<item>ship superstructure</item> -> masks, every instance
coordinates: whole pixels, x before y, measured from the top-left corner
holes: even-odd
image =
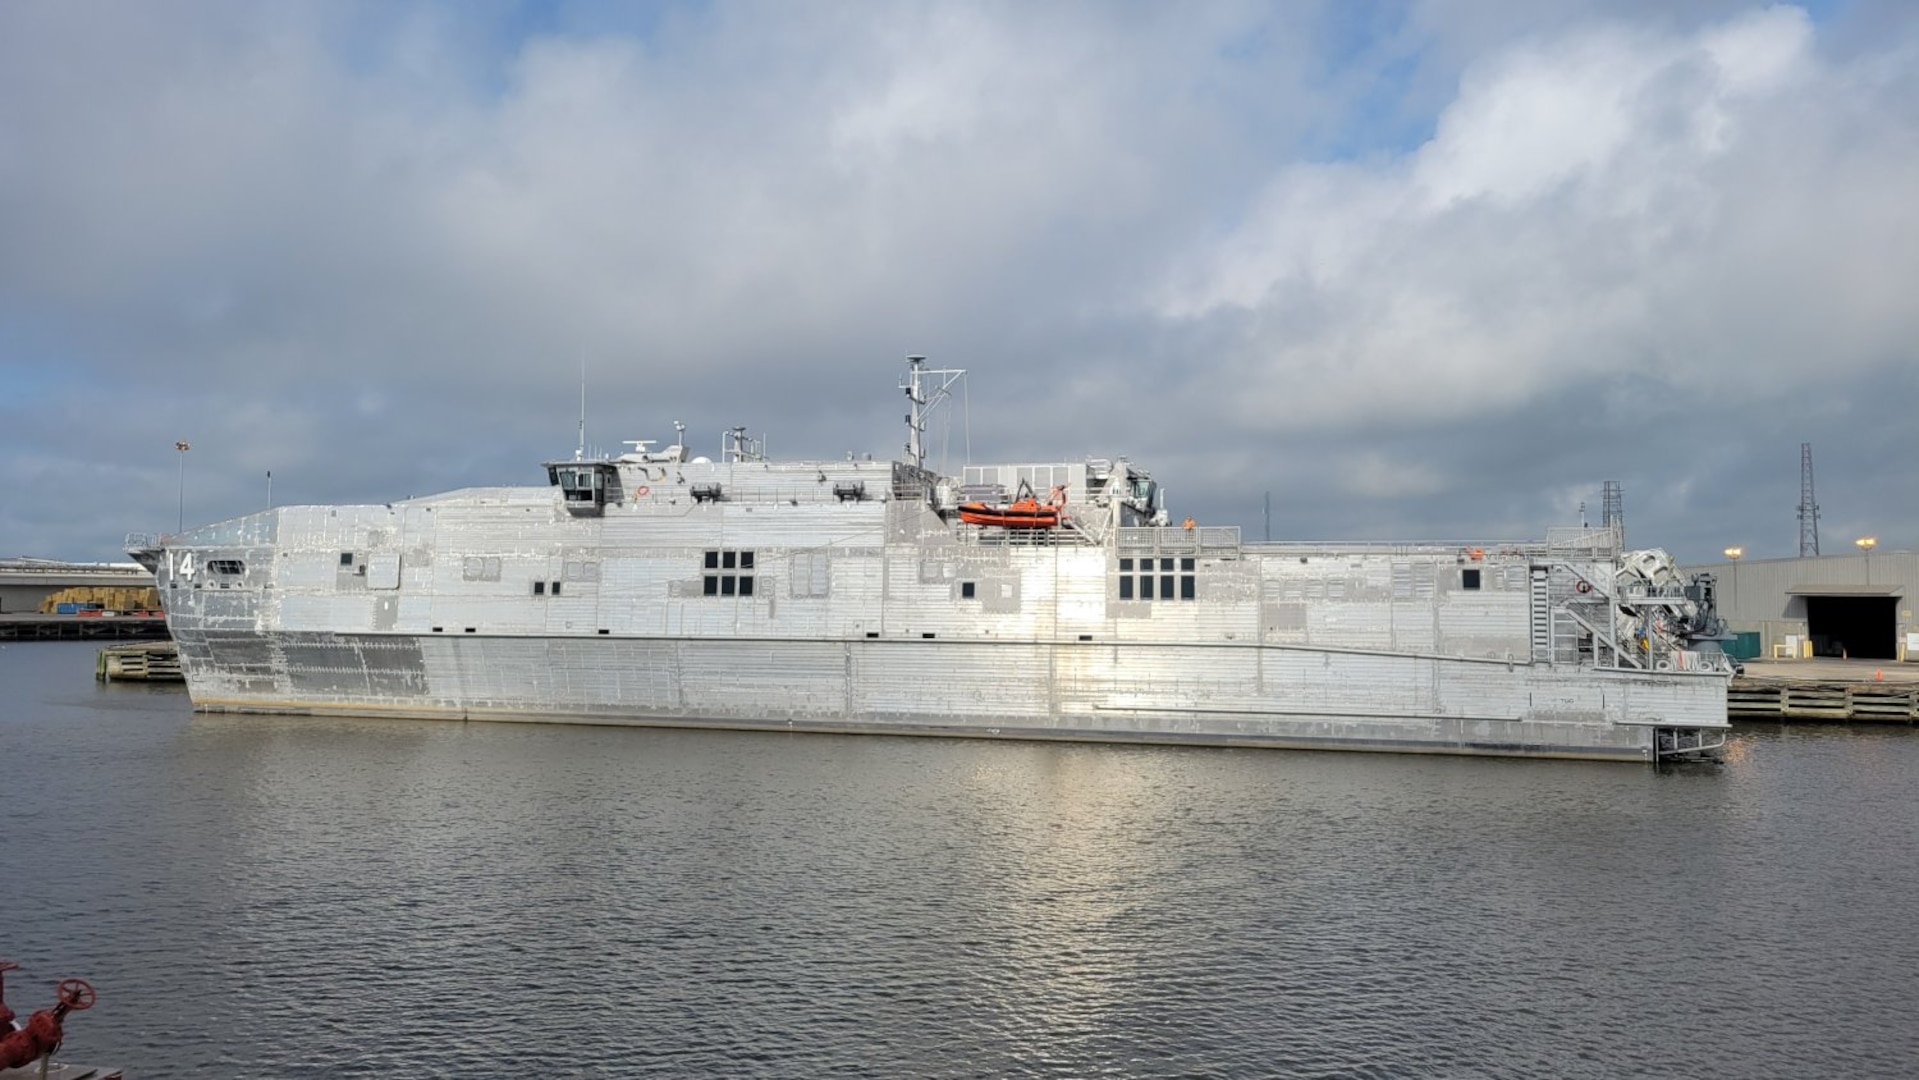
[[[389,715],[1653,760],[1710,750],[1723,741],[1730,662],[1718,651],[1710,580],[1682,580],[1661,552],[1624,552],[1617,527],[1550,529],[1543,541],[1492,543],[1245,543],[1237,528],[1171,522],[1156,480],[1128,459],[965,466],[958,477],[927,469],[920,445],[928,374],[916,358],[904,386],[912,406],[907,460],[771,461],[742,428],[729,432],[719,460],[689,455],[685,444],[546,463],[547,486],[476,488],[386,504],[282,507],[129,546],[155,573],[197,709]]]

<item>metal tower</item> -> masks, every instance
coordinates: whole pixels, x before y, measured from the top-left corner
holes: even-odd
[[[1623,494],[1621,483],[1615,480],[1603,481],[1602,496],[1602,527],[1619,529],[1623,533],[1624,524],[1623,515]]]
[[[1801,482],[1801,500],[1798,508],[1799,530],[1799,557],[1815,557],[1819,556],[1818,523],[1818,508],[1814,496],[1814,480],[1811,443],[1802,443]]]

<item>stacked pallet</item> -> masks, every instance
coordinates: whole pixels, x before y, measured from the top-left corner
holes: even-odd
[[[73,614],[91,611],[131,612],[136,611],[158,611],[161,606],[158,590],[152,587],[102,586],[75,586],[58,591],[43,599],[40,605],[40,614]]]

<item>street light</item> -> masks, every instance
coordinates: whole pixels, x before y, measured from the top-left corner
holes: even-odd
[[[1743,547],[1732,546],[1724,549],[1723,554],[1729,561],[1731,565],[1731,602],[1728,608],[1737,608],[1737,562],[1744,554]]]
[[[176,441],[175,448],[180,455],[179,460],[179,516],[176,533],[184,531],[184,468],[186,452],[190,449],[189,442],[183,441]]]
[[[1870,586],[1870,552],[1876,545],[1876,537],[1867,536],[1855,539],[1854,544],[1861,549],[1864,554],[1865,562],[1865,576],[1866,584]]]

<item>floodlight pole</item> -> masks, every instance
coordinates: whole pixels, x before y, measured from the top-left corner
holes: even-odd
[[[184,531],[184,469],[186,453],[190,448],[189,443],[183,440],[176,442],[175,448],[179,455],[178,518],[176,533]]]

